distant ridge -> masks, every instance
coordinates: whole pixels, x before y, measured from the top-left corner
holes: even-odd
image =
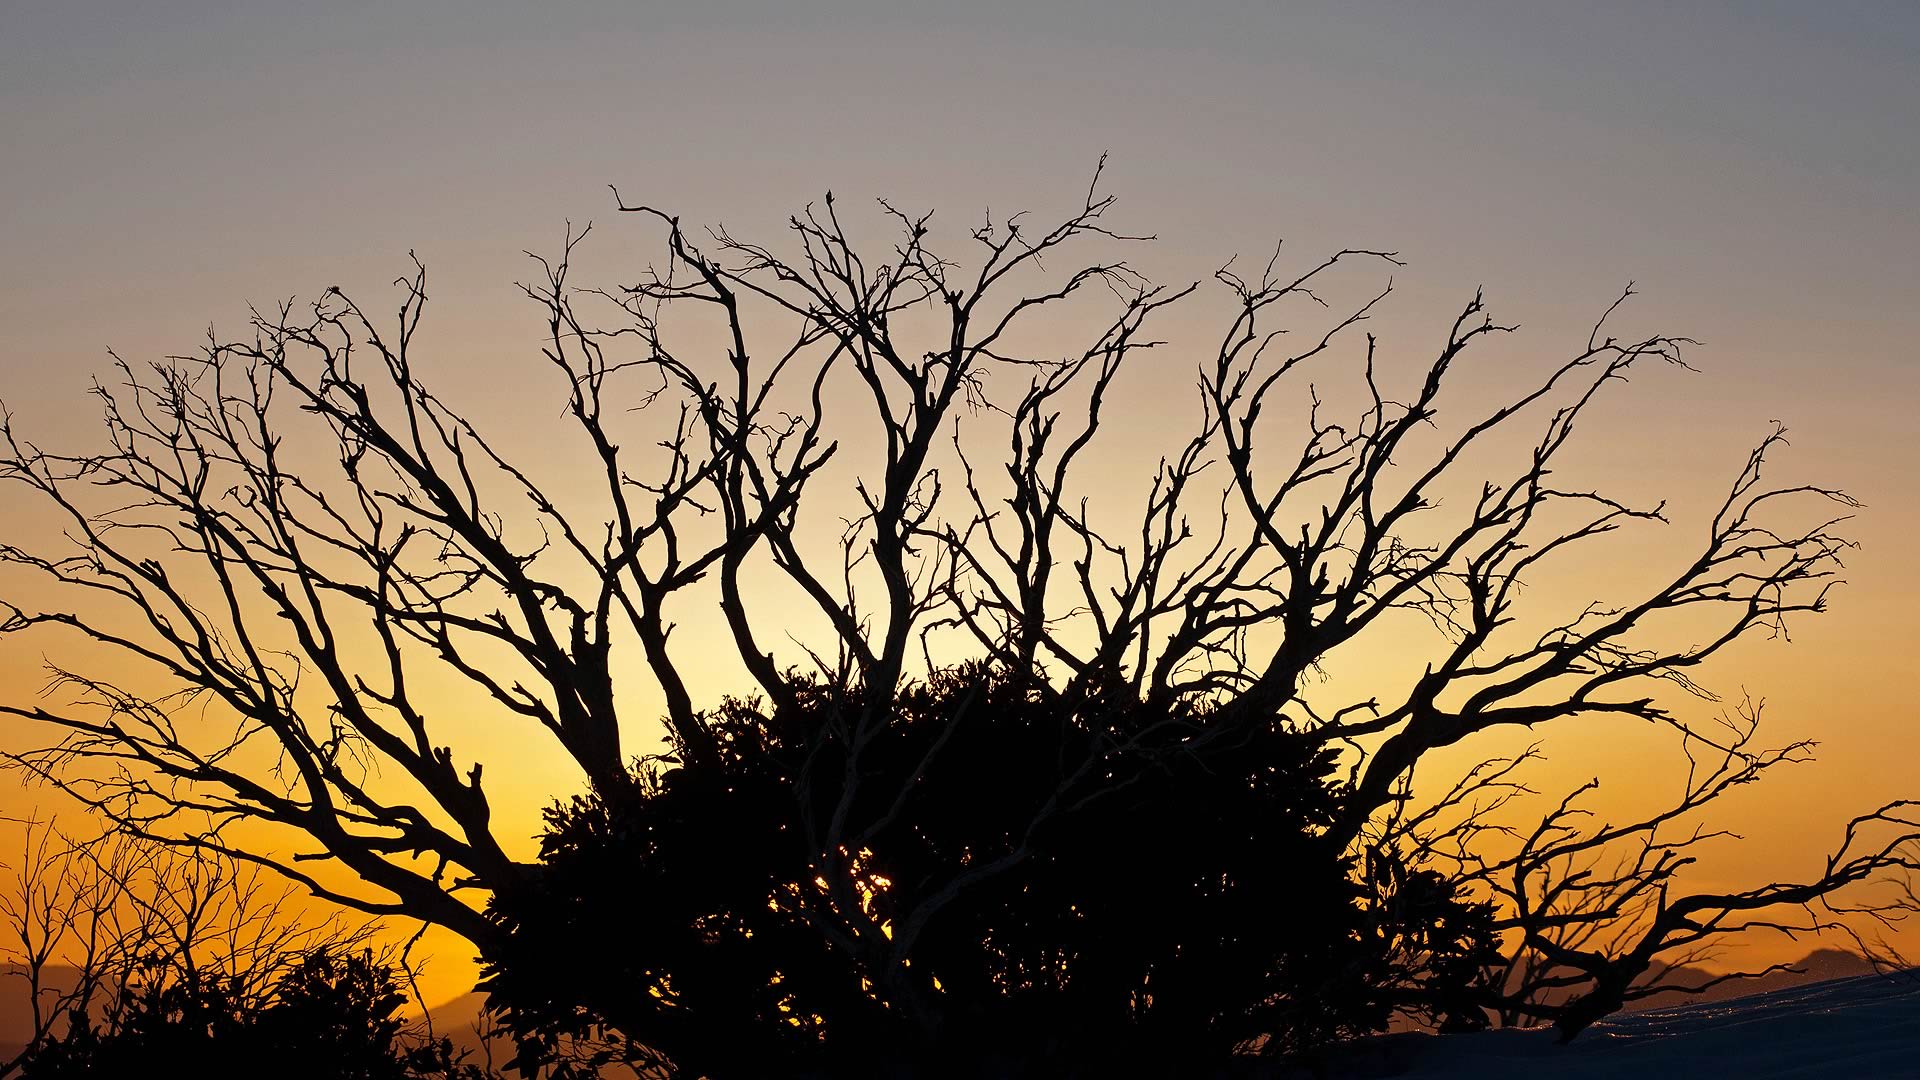
[[[1875,969],[1871,962],[1856,953],[1841,948],[1822,948],[1812,952],[1792,965],[1800,971],[1778,971],[1758,978],[1729,980],[1697,994],[1676,991],[1659,994],[1631,1003],[1625,1011],[1634,1012],[1671,1007],[1696,1002],[1716,1002],[1825,981],[1874,974]],[[1715,977],[1714,973],[1695,968],[1675,967],[1660,971],[1652,978],[1687,985],[1701,985]]]
[[[450,1039],[455,1049],[467,1051],[469,1062],[485,1061],[486,1047],[480,1034],[480,1026],[485,1003],[485,995],[477,990],[430,1008],[425,1017],[435,1037],[445,1037]],[[510,1040],[493,1039],[493,1058],[497,1066],[514,1053]]]
[[[24,966],[16,964],[0,964],[0,1062],[10,1059],[24,1049],[33,1034],[33,1021]],[[80,972],[77,968],[49,964],[41,970],[42,988],[51,998],[69,992],[78,984]]]

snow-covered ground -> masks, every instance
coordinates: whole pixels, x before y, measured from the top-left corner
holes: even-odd
[[[1863,976],[1816,983],[1744,997],[1625,1014],[1595,1025],[1568,1046],[1556,1045],[1551,1030],[1504,1030],[1464,1036],[1394,1035],[1363,1041],[1323,1074],[1333,1080],[1396,1076],[1409,1080],[1585,1080],[1601,1078],[1708,1080],[1722,1077],[1749,1080],[1840,1080],[1920,1077],[1920,974],[1891,977]]]

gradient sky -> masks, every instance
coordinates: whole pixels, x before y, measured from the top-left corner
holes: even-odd
[[[1605,415],[1608,465],[1637,489],[1699,499],[1722,484],[1775,417],[1793,429],[1787,472],[1842,485],[1869,504],[1833,614],[1798,626],[1792,648],[1741,651],[1722,686],[1767,696],[1774,739],[1820,738],[1821,763],[1779,777],[1738,804],[1749,843],[1720,861],[1727,882],[1806,864],[1846,815],[1917,787],[1914,685],[1919,593],[1916,408],[1920,406],[1920,8],[1908,3],[1609,5],[1522,3],[760,3],[511,5],[493,2],[116,4],[0,1],[0,391],[25,428],[58,444],[92,416],[82,391],[111,346],[133,360],[191,349],[210,322],[237,330],[246,306],[340,285],[373,303],[414,249],[434,274],[427,339],[480,419],[521,409],[539,323],[512,285],[527,274],[523,249],[553,250],[566,220],[612,219],[611,183],[633,198],[762,237],[819,192],[887,197],[966,221],[984,208],[1065,209],[1103,151],[1123,223],[1163,238],[1141,265],[1165,282],[1202,277],[1232,254],[1263,255],[1282,236],[1300,254],[1345,246],[1396,248],[1409,263],[1384,334],[1429,343],[1475,285],[1548,356],[1576,341],[1627,280],[1639,283],[1630,325],[1700,338],[1699,375],[1641,380]],[[637,234],[628,229],[595,250],[599,265],[625,275]],[[1605,748],[1573,741],[1568,776],[1604,763]],[[0,652],[0,678],[26,679],[33,657]],[[528,810],[545,790],[535,774],[522,792]]]

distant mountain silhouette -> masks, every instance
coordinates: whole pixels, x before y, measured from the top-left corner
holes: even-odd
[[[33,1034],[33,1020],[24,968],[15,964],[0,964],[0,1062],[10,1059],[24,1049]],[[79,969],[61,966],[49,966],[42,969],[42,986],[51,990],[55,995],[69,991],[78,983]]]
[[[1631,1003],[1627,1008],[1628,1012],[1671,1007],[1688,1003],[1719,1001],[1835,979],[1871,974],[1875,969],[1869,961],[1850,951],[1838,948],[1824,948],[1813,951],[1794,964],[1800,972],[1782,971],[1753,979],[1729,980],[1699,994],[1676,992],[1663,993]],[[1660,981],[1696,985],[1704,983],[1714,977],[1714,973],[1695,968],[1676,967],[1652,973],[1643,982]]]
[[[467,1051],[470,1063],[484,1061],[487,1053],[479,1029],[485,1004],[485,994],[475,991],[430,1008],[425,1016],[435,1037],[448,1037],[457,1051]],[[502,1063],[513,1054],[512,1040],[497,1038],[493,1040],[493,1058],[496,1063]]]

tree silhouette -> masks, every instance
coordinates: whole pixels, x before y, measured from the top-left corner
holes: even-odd
[[[581,229],[530,285],[568,424],[539,438],[571,455],[563,483],[428,387],[419,353],[427,276],[417,263],[388,329],[339,291],[256,316],[252,334],[100,383],[108,443],[93,453],[46,452],[6,424],[4,473],[63,517],[70,546],[5,546],[0,557],[67,590],[68,607],[8,606],[3,630],[76,632],[101,648],[52,666],[71,703],[0,705],[48,737],[11,760],[129,830],[265,864],[358,911],[441,924],[473,942],[536,1054],[543,1031],[612,1028],[643,1054],[786,1053],[794,1043],[929,1054],[988,1029],[1031,1051],[1010,1018],[1030,999],[1043,1025],[1097,1015],[1127,1048],[1171,1030],[1201,1049],[1290,1051],[1409,1012],[1455,1025],[1531,1016],[1577,1028],[1624,1000],[1653,959],[1913,868],[1915,823],[1903,803],[1857,818],[1832,860],[1806,881],[1733,894],[1684,894],[1674,877],[1704,833],[1672,838],[1732,784],[1804,755],[1703,729],[1667,698],[1716,700],[1694,675],[1727,646],[1825,608],[1854,502],[1838,490],[1764,481],[1780,430],[1762,440],[1693,547],[1673,546],[1653,586],[1565,608],[1519,604],[1523,584],[1623,528],[1657,529],[1666,512],[1558,480],[1578,420],[1631,370],[1683,366],[1687,338],[1609,336],[1623,294],[1568,356],[1476,412],[1441,395],[1479,345],[1509,333],[1474,295],[1403,390],[1364,325],[1393,287],[1343,309],[1329,300],[1349,270],[1400,265],[1391,252],[1346,249],[1296,271],[1216,274],[1230,308],[1219,344],[1198,363],[1195,409],[1124,514],[1102,455],[1143,439],[1107,421],[1143,357],[1169,352],[1148,328],[1200,289],[1155,287],[1126,262],[1097,175],[1078,208],[1050,227],[1018,215],[970,229],[971,258],[939,254],[931,218],[880,203],[893,243],[858,241],[831,198],[793,218],[787,253],[619,201],[663,236],[662,260],[623,288],[579,289],[569,279]],[[1723,753],[1722,770],[1646,821],[1582,831],[1575,800],[1554,809],[1509,858],[1490,848],[1521,785],[1510,762],[1413,783],[1434,752],[1499,730],[1637,721],[1669,727],[1687,754]],[[452,684],[565,751],[588,794],[554,813],[540,864],[509,857],[480,768],[439,688]],[[1361,700],[1327,701],[1313,674],[1366,648],[1368,630],[1412,619],[1435,630],[1424,671]],[[703,708],[686,672],[713,669],[717,635],[752,694]],[[659,700],[671,753],[649,760],[632,749],[634,692]],[[1898,915],[1899,903],[1828,908],[1812,924]],[[1275,902],[1295,925],[1267,926],[1252,914]],[[693,643],[673,630],[697,617],[715,634]],[[1079,325],[1072,352],[1035,342]],[[639,982],[596,986],[599,963]],[[651,913],[619,929],[608,906]]]
[[[1246,1051],[1299,1051],[1385,1024],[1403,968],[1396,951],[1419,948],[1430,1011],[1464,1011],[1483,968],[1497,959],[1489,906],[1462,901],[1437,875],[1362,880],[1326,830],[1340,811],[1332,754],[1276,723],[1209,740],[1206,714],[1154,715],[1128,702],[1063,702],[980,664],[904,689],[862,753],[858,780],[850,782],[844,729],[868,709],[858,690],[810,680],[793,684],[793,704],[776,712],[737,700],[706,718],[720,756],[715,767],[653,764],[634,788],[553,811],[537,878],[494,899],[513,942],[484,983],[512,1029],[543,1040],[600,1018],[698,1075],[845,1074],[866,1061],[935,1062],[948,1074],[1001,1075],[1017,1062],[1055,1076],[1181,1065]],[[845,823],[854,875],[847,891],[811,874],[818,834],[836,818]],[[583,964],[579,941],[596,942],[595,958]]]

